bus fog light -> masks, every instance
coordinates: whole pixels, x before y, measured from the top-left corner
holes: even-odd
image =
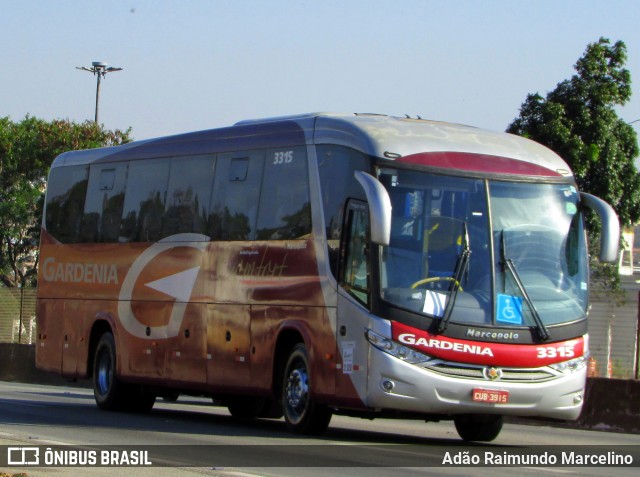
[[[384,391],[389,392],[391,392],[392,391],[394,387],[394,383],[392,381],[388,380],[383,380],[381,384],[382,387]]]
[[[578,393],[574,395],[573,401],[575,405],[578,405],[582,403],[583,401],[583,395],[580,393]]]

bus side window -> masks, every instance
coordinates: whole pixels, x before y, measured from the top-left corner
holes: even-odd
[[[234,240],[251,240],[255,238],[255,228],[262,175],[264,164],[264,151],[252,151],[220,154],[216,162],[216,168],[209,216],[207,220],[207,235],[213,240],[229,241]]]
[[[354,171],[360,170],[368,172],[369,168],[367,156],[360,152],[343,146],[329,145],[317,145],[317,158],[325,226],[330,268],[334,277],[338,277],[339,249],[340,238],[342,231],[343,213],[347,199],[352,198],[365,200],[364,190],[354,177]]]
[[[46,209],[46,227],[50,234],[63,243],[76,243],[81,240],[82,220],[87,190],[88,174],[88,166],[73,166],[69,167],[59,167],[52,170],[49,178]]]
[[[124,198],[128,165],[123,163],[103,165],[92,165],[90,169],[88,190],[84,213],[81,241],[86,243],[99,242],[113,243],[118,241]]]
[[[210,156],[197,156],[193,157],[178,157],[173,159],[171,163],[171,171],[162,228],[162,237],[183,233],[193,233],[204,234],[207,218],[209,214],[209,205],[210,192],[213,185],[214,169],[214,158]]]
[[[368,241],[369,219],[369,213],[366,205],[355,201],[351,201],[348,207],[344,246],[345,254],[342,269],[342,280],[343,286],[348,292],[365,305],[369,303],[369,266],[367,245]]]
[[[286,147],[267,151],[264,175],[262,183],[257,228],[257,240],[272,240],[301,239],[311,232],[311,215],[307,161],[306,151],[304,147]]]
[[[121,223],[119,241],[124,242],[154,242],[161,238],[162,220],[166,196],[170,164],[168,160],[151,160],[147,161],[133,162],[130,165]]]

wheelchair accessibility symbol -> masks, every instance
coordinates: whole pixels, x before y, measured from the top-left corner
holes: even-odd
[[[496,321],[498,322],[521,325],[522,323],[522,298],[514,296],[502,294],[498,294],[497,299],[497,314]]]

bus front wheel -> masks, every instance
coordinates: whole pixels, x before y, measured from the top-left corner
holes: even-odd
[[[308,356],[305,346],[300,343],[293,348],[288,358],[283,377],[282,392],[282,407],[287,427],[292,431],[299,434],[319,434],[325,431],[328,426],[332,416],[329,408],[314,401],[311,396],[312,386]]]
[[[494,440],[499,434],[503,426],[503,416],[497,415],[475,415],[460,415],[454,417],[454,423],[459,436],[466,441],[473,441],[486,442]]]

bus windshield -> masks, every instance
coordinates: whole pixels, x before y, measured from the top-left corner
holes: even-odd
[[[390,244],[382,248],[380,277],[381,297],[392,305],[444,321],[455,323],[504,327],[534,327],[544,334],[546,325],[570,322],[585,318],[587,303],[587,257],[582,217],[578,205],[579,194],[573,184],[513,182],[446,176],[401,169],[383,169],[378,176],[390,194],[393,215]]]

